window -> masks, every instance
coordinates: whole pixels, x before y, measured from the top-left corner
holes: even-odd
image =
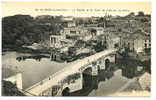
[[[56,43],[56,38],[54,38],[54,43]]]
[[[103,61],[99,60],[99,64],[103,63],[101,62]]]
[[[70,31],[70,33],[75,34],[76,34],[76,31]]]
[[[114,48],[118,48],[120,46],[117,44],[118,43],[114,44]]]
[[[51,43],[53,43],[53,38],[51,36]]]
[[[147,48],[147,44],[145,42],[145,48]]]
[[[94,67],[97,63],[98,62],[92,62],[92,64]]]

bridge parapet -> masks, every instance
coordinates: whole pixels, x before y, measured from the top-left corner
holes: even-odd
[[[59,81],[57,83],[55,79],[54,78],[60,73],[64,72],[67,68],[64,68],[61,70],[44,79],[45,79],[26,89],[25,92],[26,94],[31,95],[33,94],[33,95],[37,95],[38,93],[36,92],[36,93],[32,93],[32,90],[34,90],[36,87],[41,87],[42,85],[45,84],[46,82],[49,82],[51,80],[53,84],[50,85],[54,85],[54,84],[60,84]],[[52,81],[52,80],[55,80],[55,82]],[[42,89],[41,89],[42,90]],[[37,94],[36,93],[37,93]]]
[[[29,88],[25,90],[26,95],[33,96],[29,94],[38,95],[40,95],[42,91],[44,91],[50,88],[52,88],[52,86],[57,85],[62,85],[62,80],[67,77],[67,76],[77,72],[79,72],[83,70],[83,66],[84,67],[90,63],[96,61],[100,58],[107,56],[109,54],[113,53],[117,51],[117,49],[110,49],[112,50],[107,50],[103,51],[91,56],[87,57],[83,59],[82,59],[72,62],[70,66],[66,67],[50,76],[39,82]]]

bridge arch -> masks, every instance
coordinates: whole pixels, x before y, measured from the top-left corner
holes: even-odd
[[[97,66],[98,74],[100,73],[100,68],[101,70],[100,65]]]
[[[92,82],[92,67],[87,67],[86,69],[82,71],[83,83],[83,88],[86,88],[91,86]]]
[[[65,74],[60,74],[65,71],[69,72],[70,68],[74,69],[75,70],[71,70],[71,74],[75,72],[76,71],[78,71],[80,74],[82,80],[82,72],[85,73],[87,69],[89,70],[88,68],[91,67],[90,70],[90,72],[92,72],[93,76],[96,76],[97,64],[98,63],[99,67],[100,65],[100,70],[104,70],[105,68],[105,59],[106,61],[107,57],[112,64],[113,60],[115,61],[112,55],[113,55],[115,51],[116,53],[116,49],[112,49],[110,50],[106,50],[98,53],[89,57],[87,57],[77,62],[76,62],[68,67],[68,69],[65,69],[67,68],[61,70],[54,75],[50,75],[50,76],[52,79],[47,81],[47,79],[42,81],[44,82],[42,84],[39,84],[42,82],[37,83],[24,91],[27,91],[33,94],[38,95],[43,94],[41,93],[45,91],[45,90],[49,91],[49,88],[48,87],[53,86],[55,84],[59,84],[56,82],[60,82],[61,86],[61,89],[59,91],[57,95],[61,95],[61,92],[62,94],[63,95],[68,94],[67,90],[71,92],[72,92],[72,88],[68,86],[69,85],[65,83],[66,86],[64,86],[64,84],[61,83],[65,82],[63,81],[65,80],[59,77],[63,77],[61,76]],[[89,65],[88,67],[87,65],[94,61],[98,62],[95,65],[96,66]],[[66,87],[69,87],[65,89],[63,89],[63,92],[62,90],[63,87]],[[50,86],[47,86],[47,82],[49,84],[51,82]],[[45,88],[42,90],[42,86],[43,88],[44,87],[46,87],[46,88]],[[53,57],[53,53],[51,56],[52,56],[51,58]],[[37,91],[37,90],[41,90],[43,91]],[[98,60],[101,60],[99,63]],[[49,95],[49,93],[46,94]],[[51,92],[51,87],[50,90]],[[82,83],[82,81],[80,82]],[[80,85],[82,86],[82,84]],[[43,85],[41,86],[39,85]]]
[[[100,59],[99,60],[97,64],[97,69],[98,73],[102,71],[107,70],[109,68],[111,61],[112,63],[112,58],[108,56],[106,57],[104,57]]]
[[[67,86],[66,88],[64,88],[62,92],[62,96],[69,96],[70,94],[70,90]]]
[[[105,70],[108,70],[110,66],[110,61],[108,57],[106,60],[105,58]]]
[[[111,55],[106,55],[108,56],[104,57],[103,61],[104,69],[106,70],[110,70],[108,69],[112,66],[109,65],[114,64],[115,64],[115,60],[116,60],[115,54],[109,54]]]
[[[90,67],[86,67],[82,72],[82,74],[86,74],[91,75],[92,73],[92,67],[88,66]]]

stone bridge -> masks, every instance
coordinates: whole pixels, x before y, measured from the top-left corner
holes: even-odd
[[[108,65],[115,62],[115,56],[117,49],[109,49],[111,50],[106,50],[95,54],[91,56],[87,57],[83,59],[75,60],[77,61],[72,62],[70,66],[66,67],[63,69],[50,76],[34,85],[29,88],[25,90],[24,91],[25,94],[29,96],[59,96],[63,95],[64,90],[67,92],[73,92],[82,89],[83,85],[83,74],[89,74],[93,76],[97,76],[99,70],[106,70]]]

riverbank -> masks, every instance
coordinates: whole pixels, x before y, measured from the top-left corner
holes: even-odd
[[[15,52],[24,53],[37,54],[50,54],[50,49],[46,48],[42,49],[34,49],[23,47],[15,47],[11,48],[2,48],[2,55],[4,51],[5,52]]]
[[[151,89],[150,91],[151,87],[151,74],[147,73],[142,74],[141,76],[133,78],[133,79],[129,81],[122,87],[118,90],[117,89],[116,93],[109,95],[112,96],[151,96]]]
[[[38,58],[38,54],[23,53],[15,52],[5,52],[5,55],[2,56],[2,67],[6,67],[11,66],[9,67],[16,69],[14,70],[19,70],[22,74],[23,89],[25,89],[39,82],[49,76],[57,72],[63,68],[66,67],[68,67],[70,63],[60,63],[53,61],[52,61],[48,58],[46,57],[48,56],[42,56],[42,59],[40,60],[32,59],[37,56]],[[29,58],[27,59],[18,61],[18,60],[15,59],[18,57],[25,57],[25,56]],[[3,73],[5,73],[4,70]]]

